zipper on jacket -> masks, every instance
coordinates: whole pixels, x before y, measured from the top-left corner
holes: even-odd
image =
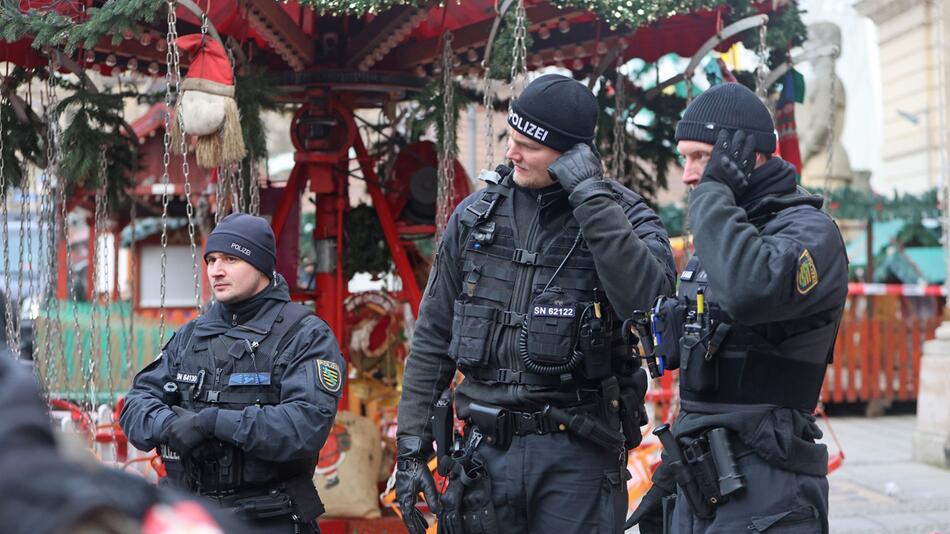
[[[513,288],[511,304],[508,311],[520,313],[526,305],[531,296],[535,265],[520,265],[520,269]],[[542,204],[542,196],[538,194],[535,213],[528,230],[528,234],[523,245],[528,252],[533,252],[536,247],[535,242],[540,224],[540,215]],[[517,336],[512,333],[512,329],[506,329],[508,356],[512,358],[510,362],[499,362],[512,368],[518,368],[518,361]]]

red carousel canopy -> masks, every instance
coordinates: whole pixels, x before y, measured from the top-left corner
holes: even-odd
[[[397,6],[377,15],[349,16],[320,15],[294,1],[254,0],[239,2],[232,0],[198,0],[198,5],[207,12],[213,26],[235,51],[268,68],[286,88],[305,91],[315,87],[382,92],[420,89],[432,75],[431,67],[440,55],[440,36],[448,30],[454,34],[453,44],[461,72],[478,71],[495,17],[495,0],[468,0],[460,3],[446,2],[443,8],[433,1],[429,7]],[[612,29],[590,12],[573,9],[560,9],[545,1],[528,0],[525,8],[534,45],[528,51],[529,69],[560,63],[582,71],[594,69],[606,51],[621,47],[624,59],[639,58],[649,63],[668,53],[691,57],[704,42],[722,29],[726,7],[678,15],[633,29]],[[83,65],[96,64],[105,75],[113,68],[129,69],[129,62],[144,74],[164,75],[164,16],[150,27],[142,26],[138,37],[130,33],[113,46],[111,36],[104,37],[92,50],[80,50],[75,57]],[[26,40],[11,44],[0,42],[0,59],[34,67],[45,62],[44,56],[31,48]],[[21,0],[22,9],[52,9],[81,21],[79,2]],[[179,35],[200,31],[199,18],[179,4]],[[767,12],[774,8],[774,1],[760,4],[760,11]],[[717,50],[726,50],[735,38],[722,42]],[[182,58],[183,67],[189,58]]]

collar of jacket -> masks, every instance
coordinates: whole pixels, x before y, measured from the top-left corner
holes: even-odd
[[[777,157],[773,157],[763,165],[753,171],[749,187],[742,196],[736,199],[736,203],[745,210],[750,221],[766,219],[778,212],[791,207],[806,204],[820,209],[823,203],[822,197],[811,194],[796,184],[796,172],[793,165]]]
[[[290,300],[289,288],[285,279],[278,273],[275,284],[270,284],[258,294],[242,302],[230,305],[214,302],[209,310],[198,318],[196,324],[194,332],[197,337],[208,337],[228,333],[241,338],[245,337],[244,333],[250,332],[263,335],[270,332],[276,319],[284,304]]]
[[[550,207],[562,202],[567,204],[568,198],[568,194],[558,182],[551,185],[540,188],[526,188],[518,185],[512,181],[512,184],[515,190],[531,198],[533,202],[539,203],[543,211]]]
[[[757,225],[761,224],[770,220],[778,213],[786,209],[803,205],[809,205],[820,210],[824,202],[823,198],[819,195],[812,194],[800,186],[794,192],[780,196],[770,196],[762,199],[751,206],[746,210],[749,221]]]

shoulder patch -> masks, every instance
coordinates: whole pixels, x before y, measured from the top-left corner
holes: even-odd
[[[334,393],[338,392],[342,385],[342,376],[340,367],[337,363],[325,360],[316,359],[317,373],[321,385],[328,391]]]
[[[799,257],[796,284],[796,288],[799,293],[803,295],[811,291],[819,283],[819,278],[816,266],[808,250],[806,248]]]

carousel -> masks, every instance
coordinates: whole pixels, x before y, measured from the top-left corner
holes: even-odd
[[[441,230],[456,204],[478,187],[478,171],[503,161],[504,112],[535,73],[556,69],[591,86],[602,105],[597,142],[610,174],[652,200],[676,161],[671,136],[680,112],[704,85],[738,80],[754,87],[763,99],[773,103],[805,30],[794,1],[713,0],[616,2],[605,0],[470,0],[447,2],[384,0],[111,0],[103,1],[0,0],[0,240],[7,344],[20,359],[31,360],[54,417],[65,432],[80,436],[101,461],[155,480],[165,475],[158,454],[131,448],[116,423],[131,377],[157,354],[174,329],[199,314],[210,298],[200,257],[205,238],[221,218],[232,212],[259,214],[269,219],[278,241],[278,271],[290,282],[293,299],[307,304],[333,328],[352,370],[336,424],[313,477],[329,512],[320,522],[325,532],[367,532],[401,529],[387,484],[393,465],[396,408],[414,320]],[[648,438],[631,456],[631,507],[648,488],[650,473],[659,460],[659,445]],[[674,379],[669,373],[651,387],[657,422],[672,419],[676,410]],[[274,135],[289,139],[289,172],[276,173],[270,149]],[[742,42],[746,71],[719,57]],[[372,290],[352,281],[370,279]]]

